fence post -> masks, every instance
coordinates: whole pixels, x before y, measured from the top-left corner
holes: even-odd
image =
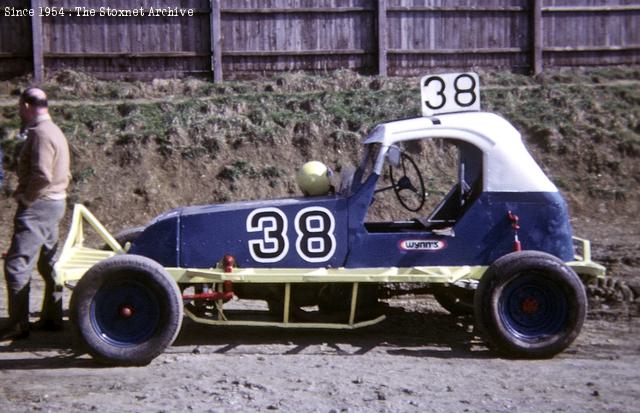
[[[378,73],[381,76],[387,76],[387,0],[378,0],[378,13],[377,17],[378,21]]]
[[[211,10],[210,18],[211,34],[211,67],[213,74],[213,79],[214,83],[219,83],[223,81],[222,64],[221,37],[221,13],[220,0],[210,0]]]
[[[35,83],[41,83],[44,79],[43,43],[42,20],[40,13],[41,0],[31,0],[31,7],[34,12],[33,16],[31,17],[32,33],[32,45],[33,67],[33,74]]]
[[[543,69],[543,49],[542,45],[543,41],[542,32],[542,0],[532,0],[533,5],[532,8],[532,25],[533,29],[532,38],[532,56],[533,76],[541,73]]]

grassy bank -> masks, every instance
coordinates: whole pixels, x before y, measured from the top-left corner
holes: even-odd
[[[358,160],[361,139],[377,122],[420,115],[418,79],[365,77],[346,71],[322,77],[294,73],[260,81],[228,82],[219,85],[199,80],[156,80],[152,82],[102,82],[76,72],[60,72],[42,86],[50,95],[53,116],[68,136],[73,154],[73,183],[71,202],[83,202],[109,223],[119,227],[138,224],[171,207],[194,203],[224,202],[229,200],[287,196],[299,194],[293,178],[296,168],[309,158],[323,161],[337,170]],[[505,73],[481,73],[483,108],[502,114],[520,129],[529,148],[551,178],[565,194],[575,215],[598,217],[613,211],[637,222],[640,144],[640,75],[638,69],[612,69],[556,71],[535,78]],[[28,83],[21,79],[11,82],[0,82],[0,136],[5,153],[5,170],[15,168],[15,134],[19,125],[15,107],[18,92]],[[4,200],[17,182],[9,173]],[[10,206],[4,205],[2,219],[7,223]]]

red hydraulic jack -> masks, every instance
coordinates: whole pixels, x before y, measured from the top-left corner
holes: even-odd
[[[519,217],[516,215],[511,212],[513,211],[508,211],[508,217],[511,222],[513,230],[514,230],[514,240],[513,247],[514,251],[522,251],[522,246],[520,241],[518,237],[518,231],[520,228],[519,221]]]
[[[206,291],[201,293],[191,294],[183,294],[182,296],[183,300],[221,300],[224,302],[230,301],[234,295],[232,282],[228,280],[223,282],[223,291]],[[222,260],[223,267],[225,273],[231,273],[235,264],[235,260],[233,256],[229,255],[225,255]]]

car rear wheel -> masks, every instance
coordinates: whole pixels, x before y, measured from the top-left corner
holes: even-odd
[[[128,365],[146,365],[164,351],[175,339],[180,329],[183,315],[183,306],[180,292],[175,281],[158,263],[145,257],[133,255],[117,255],[96,264],[85,274],[74,288],[70,304],[70,318],[78,336],[90,354],[97,360],[105,364]]]
[[[579,334],[585,318],[587,306],[586,294],[580,279],[571,268],[552,255],[535,251],[524,251],[507,254],[492,264],[482,278],[475,296],[475,313],[476,323],[487,344],[505,356],[528,358],[542,358],[551,357],[567,348]]]

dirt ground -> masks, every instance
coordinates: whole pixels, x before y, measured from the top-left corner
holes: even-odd
[[[114,411],[123,412],[162,412],[185,411],[212,412],[262,411],[313,412],[636,412],[640,383],[640,319],[621,316],[619,312],[592,312],[576,342],[565,352],[550,360],[509,360],[496,357],[473,335],[472,319],[448,315],[428,296],[409,296],[390,300],[392,311],[384,322],[363,330],[344,332],[298,331],[271,329],[223,328],[199,325],[186,321],[175,344],[147,367],[103,368],[86,355],[73,355],[68,330],[57,333],[36,332],[30,339],[0,346],[0,411],[15,412],[45,411],[58,412]],[[36,307],[38,298],[31,299]],[[36,282],[36,292],[42,283]]]

